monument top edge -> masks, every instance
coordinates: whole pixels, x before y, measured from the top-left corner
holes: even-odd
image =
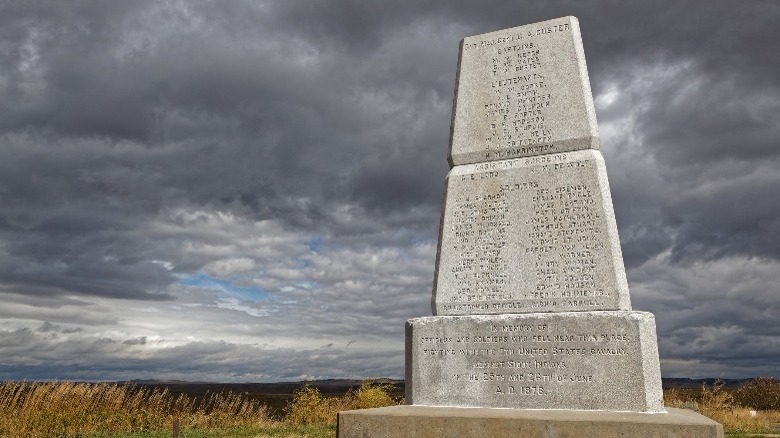
[[[460,41],[462,45],[464,41],[476,38],[482,38],[501,35],[504,34],[509,34],[520,31],[524,31],[530,28],[544,27],[546,25],[560,24],[567,23],[574,25],[578,25],[579,21],[576,16],[572,16],[570,15],[533,23],[501,29],[484,33],[467,36]]]
[[[602,318],[606,319],[613,318],[619,318],[638,321],[643,320],[649,320],[654,321],[655,317],[652,312],[635,310],[605,310],[603,311],[574,311],[530,313],[479,314],[457,315],[446,315],[447,318],[453,321],[461,320],[476,321],[486,321],[484,322],[518,319],[538,320],[551,319],[585,319]],[[440,320],[441,316],[419,316],[407,320],[406,324],[418,324]]]

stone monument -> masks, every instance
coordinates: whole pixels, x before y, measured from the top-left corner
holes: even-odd
[[[453,109],[449,155],[450,169],[446,182],[432,300],[433,316],[410,319],[406,325],[406,406],[339,413],[339,437],[521,436],[525,437],[626,436],[723,437],[722,426],[693,412],[664,408],[654,315],[632,310],[577,18],[563,18],[465,38],[461,43]]]

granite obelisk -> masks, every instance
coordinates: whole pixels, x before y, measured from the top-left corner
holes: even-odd
[[[407,402],[418,405],[544,409],[573,409],[649,412],[664,412],[653,314],[632,311],[592,98],[577,19],[565,18],[467,38],[461,44],[460,66],[455,94],[449,158],[452,168],[447,178],[433,293],[433,317],[416,318],[407,322]]]
[[[432,299],[433,316],[410,319],[406,325],[406,401],[409,406],[340,413],[339,437],[475,436],[631,436],[722,437],[722,427],[696,413],[664,409],[654,315],[632,310],[581,38],[577,18],[562,18],[465,38],[461,43],[451,128],[449,155],[450,171],[446,179]]]

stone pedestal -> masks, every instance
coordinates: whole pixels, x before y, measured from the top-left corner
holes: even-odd
[[[666,414],[650,414],[622,412],[552,410],[532,410],[409,406],[390,407],[342,412],[338,416],[338,438],[562,438],[724,438],[722,425],[692,411],[670,408]]]
[[[643,312],[613,311],[609,312],[571,312],[565,313],[486,315],[417,318],[407,321],[406,403],[416,405],[534,409],[565,409],[664,412],[653,314]]]
[[[410,406],[339,413],[339,437],[671,437],[722,438],[722,426],[695,413],[664,408],[654,317],[651,313],[632,311],[618,234],[578,24],[575,17],[563,18],[466,38],[461,43],[448,159],[452,169],[447,176],[433,288],[432,316],[408,320],[406,327],[406,401]]]

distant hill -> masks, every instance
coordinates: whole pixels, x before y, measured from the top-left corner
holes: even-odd
[[[116,382],[122,384],[132,384],[151,387],[168,388],[171,392],[197,395],[224,390],[229,390],[241,393],[291,394],[296,390],[306,385],[318,388],[323,394],[337,394],[344,393],[349,390],[358,388],[363,380],[349,379],[324,379],[326,380],[262,383],[226,383],[204,382],[193,382],[174,380],[136,380]],[[372,379],[379,383],[390,383],[402,392],[404,388],[404,381],[384,378]]]
[[[342,395],[351,389],[357,389],[361,384],[363,380],[341,379],[328,379],[326,380],[266,383],[225,383],[203,382],[191,382],[172,380],[138,380],[115,382],[121,384],[131,384],[153,388],[166,389],[173,394],[185,394],[189,396],[201,397],[208,393],[227,391],[243,394],[250,398],[261,401],[269,407],[272,415],[281,419],[284,408],[293,397],[294,392],[306,385],[318,388],[323,394],[337,396]],[[396,380],[383,378],[373,380],[380,383],[390,383],[396,388],[391,394],[397,398],[403,397],[405,388],[403,380]]]
[[[186,393],[196,395],[225,390],[231,390],[235,392],[254,394],[258,393],[271,394],[291,394],[296,390],[306,385],[318,388],[323,394],[340,394],[360,386],[362,380],[352,379],[327,379],[324,380],[264,383],[226,383],[204,382],[193,382],[174,380],[134,380],[116,383],[122,383],[153,387],[167,388],[173,393]],[[722,382],[726,388],[734,388],[746,381],[752,379],[725,379],[707,378],[701,379],[679,378],[662,378],[662,388],[699,388],[703,385],[711,386],[718,381]],[[403,380],[381,378],[374,381],[381,383],[389,383],[396,387],[398,392],[403,392],[405,385]]]
[[[725,389],[726,388],[732,389],[739,386],[743,383],[753,379],[728,379],[708,378],[700,379],[678,378],[662,378],[662,386],[664,389],[675,388],[701,388],[702,385],[711,386],[717,382],[723,383]]]
[[[318,388],[325,395],[339,396],[352,389],[358,388],[363,381],[356,379],[327,379],[325,380],[265,383],[232,383],[194,382],[175,380],[136,380],[115,382],[119,384],[130,384],[154,388],[166,389],[174,394],[184,394],[198,398],[210,393],[225,391],[230,391],[243,394],[248,397],[262,402],[268,406],[272,415],[281,419],[285,407],[292,398],[295,391],[306,385]],[[701,389],[702,385],[712,386],[716,381],[721,380],[726,388],[735,388],[749,379],[718,379],[712,378],[700,379],[678,378],[662,378],[662,385],[664,389],[677,388]],[[391,394],[398,399],[404,396],[405,385],[403,380],[381,378],[374,380],[381,383],[390,383],[396,388]]]

